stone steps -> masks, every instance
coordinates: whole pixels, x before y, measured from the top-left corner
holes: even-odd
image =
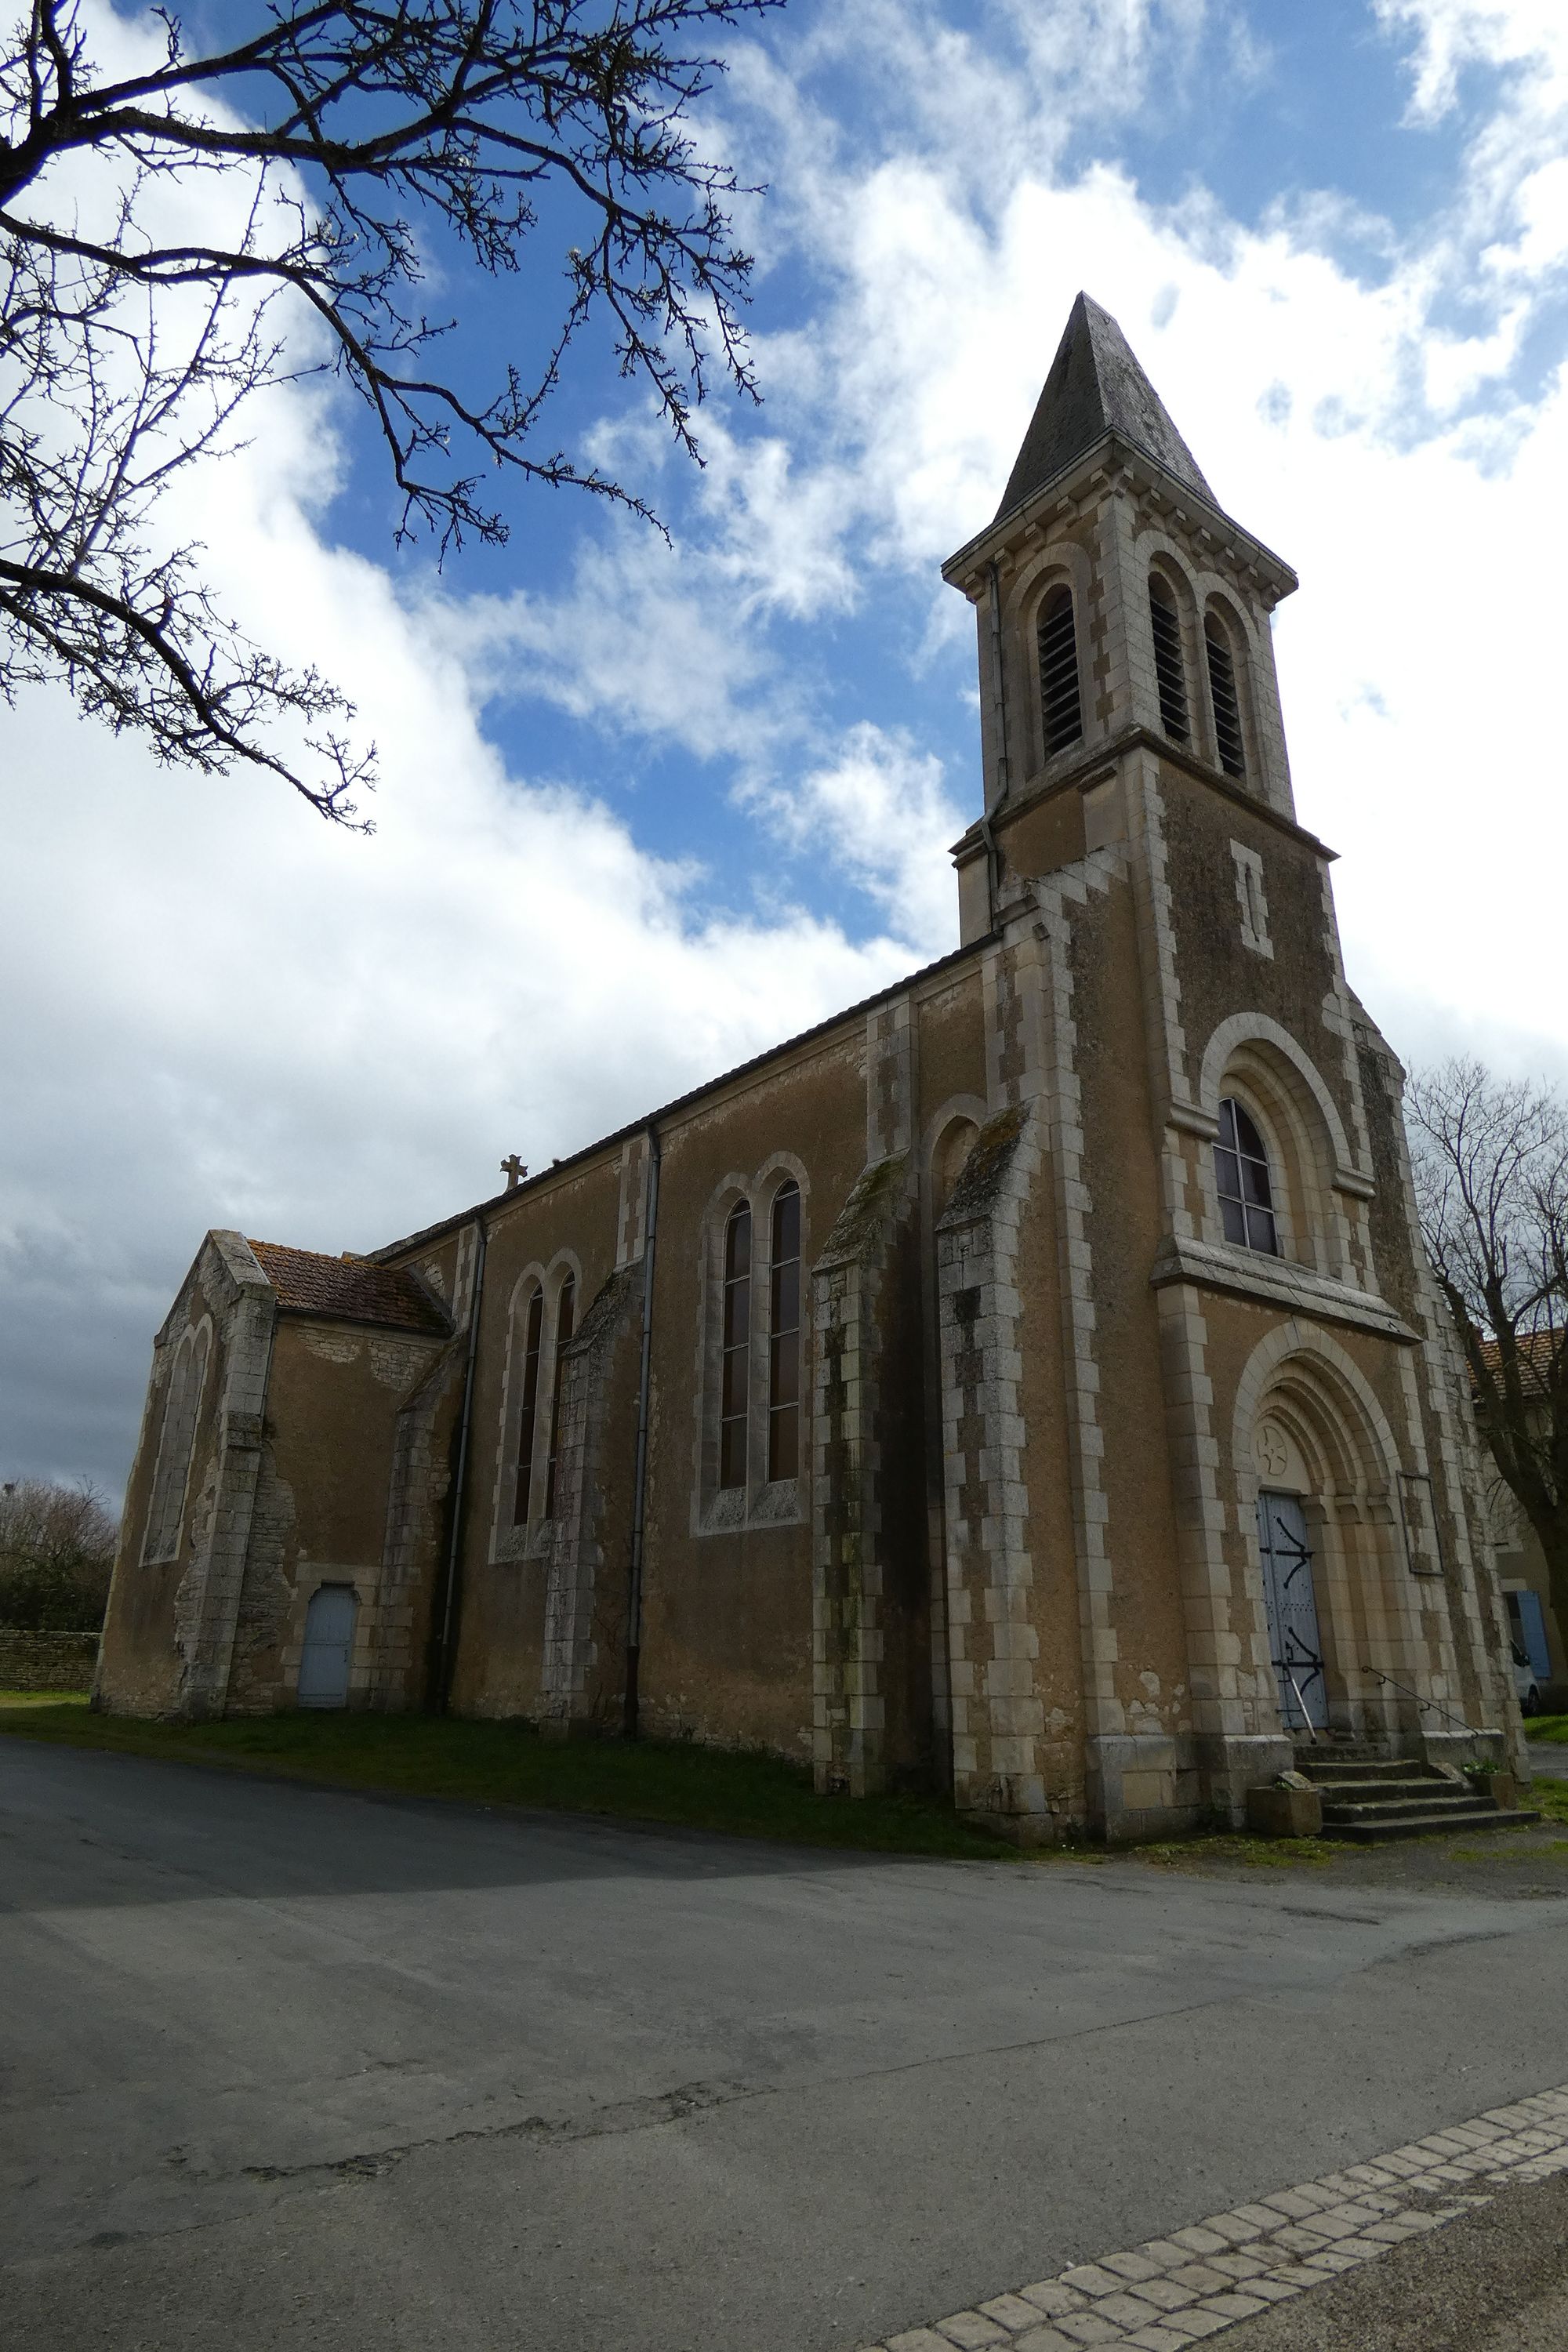
[[[1324,1834],[1369,1843],[1440,1832],[1487,1831],[1527,1825],[1540,1818],[1536,1812],[1501,1807],[1432,1766],[1406,1759],[1322,1757],[1299,1752],[1298,1769],[1320,1790]]]
[[[1323,1834],[1364,1843],[1381,1843],[1440,1832],[1491,1831],[1528,1826],[1542,1818],[1536,1811],[1500,1809],[1481,1799],[1469,1805],[1466,1801],[1426,1808],[1415,1815],[1393,1819],[1338,1818],[1338,1812],[1356,1816],[1359,1808],[1337,1809],[1334,1819],[1325,1807]]]

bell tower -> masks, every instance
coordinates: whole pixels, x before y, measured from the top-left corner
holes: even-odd
[[[1174,762],[1226,795],[1294,819],[1268,619],[1275,604],[1299,584],[1289,567],[1226,514],[1114,319],[1085,293],[1079,294],[994,521],[942,567],[977,611],[985,814],[955,847],[963,940],[990,931],[1018,876],[1047,874],[1126,833],[1121,771],[1142,751]]]
[[[1395,1061],[1345,982],[1325,845],[1297,822],[1279,705],[1270,614],[1298,583],[1287,564],[1228,516],[1113,320],[1079,294],[993,521],[943,567],[977,614],[984,812],[956,846],[963,934],[984,974],[989,1087],[975,1179],[942,1213],[955,1365],[966,1367],[943,1424],[962,1430],[991,1377],[999,1403],[982,1441],[1011,1498],[981,1517],[951,1491],[955,1787],[1022,1817],[1053,1799],[1051,1722],[1081,1711],[1086,1816],[1115,1836],[1213,1806],[1231,1820],[1292,1758],[1291,1724],[1326,1719],[1358,1737],[1384,1706],[1373,1669],[1412,1689],[1484,1685],[1460,1481],[1450,1483],[1441,1544],[1402,1498],[1438,1493],[1454,1450],[1441,1323],[1409,1220]],[[1261,1532],[1260,1498],[1306,1533],[1323,1610],[1305,1704],[1290,1681],[1300,1652]],[[1329,1391],[1322,1445],[1282,1503],[1285,1427],[1311,1453],[1291,1398]],[[1058,1391],[1041,1384],[1050,1301],[1061,1331]],[[992,1172],[1009,1148],[1016,1198],[1003,1202]],[[1049,1522],[1052,1491],[1068,1495],[1070,1524]],[[988,1359],[966,1333],[1002,1332]]]

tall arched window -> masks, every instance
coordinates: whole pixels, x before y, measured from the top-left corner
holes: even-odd
[[[525,1526],[530,1521],[532,1483],[532,1467],[538,1414],[538,1394],[542,1332],[543,1292],[536,1283],[531,1290],[525,1317],[521,1399],[518,1439],[513,1525]]]
[[[210,1331],[205,1323],[195,1333],[186,1332],[176,1351],[166,1396],[142,1558],[149,1564],[172,1559],[178,1555],[194,1442],[210,1341]]]
[[[1258,1252],[1279,1254],[1267,1149],[1252,1118],[1241,1104],[1230,1097],[1219,1104],[1219,1131],[1215,1149],[1216,1184],[1226,1239]]]
[[[749,1204],[742,1201],[732,1210],[725,1228],[722,1316],[719,1485],[722,1488],[744,1487],[747,1479],[750,1365],[752,1216]]]
[[[1047,757],[1080,740],[1083,734],[1073,600],[1070,590],[1063,584],[1049,592],[1041,604],[1037,626],[1037,643],[1045,749]]]
[[[776,1194],[772,1215],[768,1468],[769,1480],[794,1478],[798,1473],[800,1406],[801,1200],[798,1185],[791,1180]]]
[[[565,1349],[574,1330],[574,1276],[569,1272],[562,1284],[557,1307],[551,1417],[543,1516],[550,1519],[554,1514],[562,1398],[565,1363]]]
[[[1152,572],[1149,580],[1150,613],[1162,725],[1165,734],[1173,740],[1186,742],[1190,731],[1184,667],[1182,652],[1180,618],[1173,591],[1159,572]]]
[[[1205,621],[1205,640],[1216,749],[1223,771],[1237,777],[1245,772],[1244,741],[1235,664],[1226,631],[1216,614],[1209,614]]]

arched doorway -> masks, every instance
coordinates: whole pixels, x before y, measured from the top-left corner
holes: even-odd
[[[1399,1729],[1373,1669],[1412,1685],[1424,1672],[1397,1504],[1398,1454],[1386,1413],[1356,1367],[1327,1334],[1293,1325],[1280,1328],[1257,1348],[1237,1394],[1234,1457],[1244,1523],[1256,1539],[1254,1688],[1275,1700],[1281,1729],[1299,1740],[1329,1731],[1383,1740]]]
[[[297,1693],[299,1706],[323,1709],[344,1708],[347,1704],[358,1601],[353,1586],[322,1585],[311,1597],[307,1614]]]

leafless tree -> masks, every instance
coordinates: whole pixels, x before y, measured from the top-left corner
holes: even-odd
[[[1418,1206],[1426,1250],[1458,1330],[1485,1438],[1497,1470],[1542,1547],[1559,1623],[1568,1626],[1568,1107],[1552,1087],[1498,1079],[1476,1060],[1457,1059],[1415,1077],[1407,1093]]]
[[[74,1484],[29,1479],[5,1483],[0,1489],[0,1623],[31,1631],[94,1631],[101,1624],[114,1558],[118,1526],[89,1481]]]
[[[284,778],[326,815],[346,822],[374,761],[344,732],[353,708],[318,670],[289,668],[249,642],[219,609],[195,543],[161,541],[156,512],[174,475],[232,443],[237,414],[263,389],[315,369],[333,370],[367,405],[396,488],[398,539],[426,531],[440,552],[507,535],[489,478],[502,468],[540,485],[573,485],[647,513],[643,500],[593,462],[535,437],[570,345],[598,320],[613,332],[622,372],[648,384],[680,446],[695,456],[692,419],[715,364],[742,390],[753,390],[739,316],[752,265],[731,234],[734,176],[697,146],[688,119],[718,67],[710,47],[730,26],[779,0],[268,0],[234,47],[193,55],[174,5],[156,7],[162,50],[150,70],[106,79],[92,62],[79,0],[30,0],[0,54],[0,689],[63,677],[84,710],[147,737],[160,760],[215,774],[246,762]],[[455,321],[429,316],[419,296],[433,259],[511,280],[511,357],[486,392]]]

